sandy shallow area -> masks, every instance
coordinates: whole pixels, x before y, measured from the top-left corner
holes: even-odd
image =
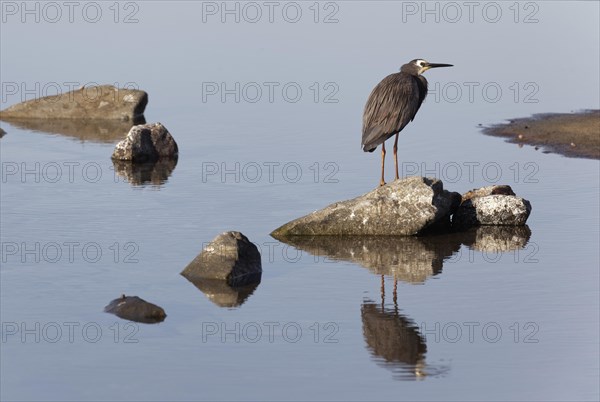
[[[496,125],[484,129],[484,134],[509,138],[509,142],[520,144],[532,145],[547,153],[558,153],[570,157],[600,159],[600,110],[588,110],[583,112],[563,114],[538,114],[528,118],[511,119],[508,123]]]

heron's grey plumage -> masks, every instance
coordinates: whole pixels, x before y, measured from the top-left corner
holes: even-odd
[[[378,146],[395,134],[401,131],[415,116],[427,94],[427,81],[422,75],[415,76],[404,71],[386,76],[373,90],[368,99],[364,110],[363,123],[362,145],[364,150],[371,152]]]

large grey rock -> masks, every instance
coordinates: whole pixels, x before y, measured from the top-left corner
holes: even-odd
[[[332,204],[323,209],[287,223],[271,233],[274,238],[299,235],[413,235],[421,232],[435,225],[442,224],[449,221],[449,217],[460,202],[460,194],[443,190],[443,183],[436,179],[420,177],[412,177],[395,181],[356,198]]]
[[[261,257],[257,247],[252,243],[240,232],[231,231],[222,233],[213,239],[202,251],[180,274],[192,282],[204,279],[215,279],[225,281],[230,287],[238,287],[260,282],[262,272]]]
[[[143,115],[149,97],[146,92],[139,90],[117,88],[111,85],[83,87],[73,91],[26,101],[11,106],[0,112],[0,119],[9,121],[15,119],[72,119],[85,120],[89,119],[132,120]]]
[[[136,162],[149,162],[156,161],[160,159],[176,159],[178,156],[178,147],[174,139],[165,127],[160,123],[138,125],[131,128],[125,139],[121,141],[116,145],[112,155],[112,159]]]
[[[114,314],[121,318],[133,321],[145,323],[156,323],[164,321],[166,314],[162,308],[154,304],[148,302],[136,296],[128,296],[122,295],[122,296],[112,301],[105,307],[104,311],[110,313]]]
[[[453,216],[452,221],[454,226],[459,227],[468,227],[480,225],[507,225],[512,226],[525,225],[531,211],[531,206],[530,202],[515,195],[510,186],[490,186],[479,189],[472,190],[463,195],[463,199],[461,204]]]

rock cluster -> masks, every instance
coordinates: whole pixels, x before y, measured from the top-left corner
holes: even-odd
[[[273,231],[271,235],[279,239],[291,236],[382,236],[414,235],[432,232],[443,227],[446,231],[452,224],[452,231],[480,225],[524,225],[531,211],[531,206],[528,201],[516,196],[509,186],[492,186],[470,191],[463,195],[445,190],[441,181],[436,179],[420,177],[412,177],[395,181],[356,198],[335,203],[315,212],[289,222]]]

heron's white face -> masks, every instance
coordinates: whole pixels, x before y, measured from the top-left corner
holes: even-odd
[[[429,69],[428,64],[429,64],[426,60],[420,59],[418,59],[414,61],[414,63],[418,68],[418,74],[421,74]]]

